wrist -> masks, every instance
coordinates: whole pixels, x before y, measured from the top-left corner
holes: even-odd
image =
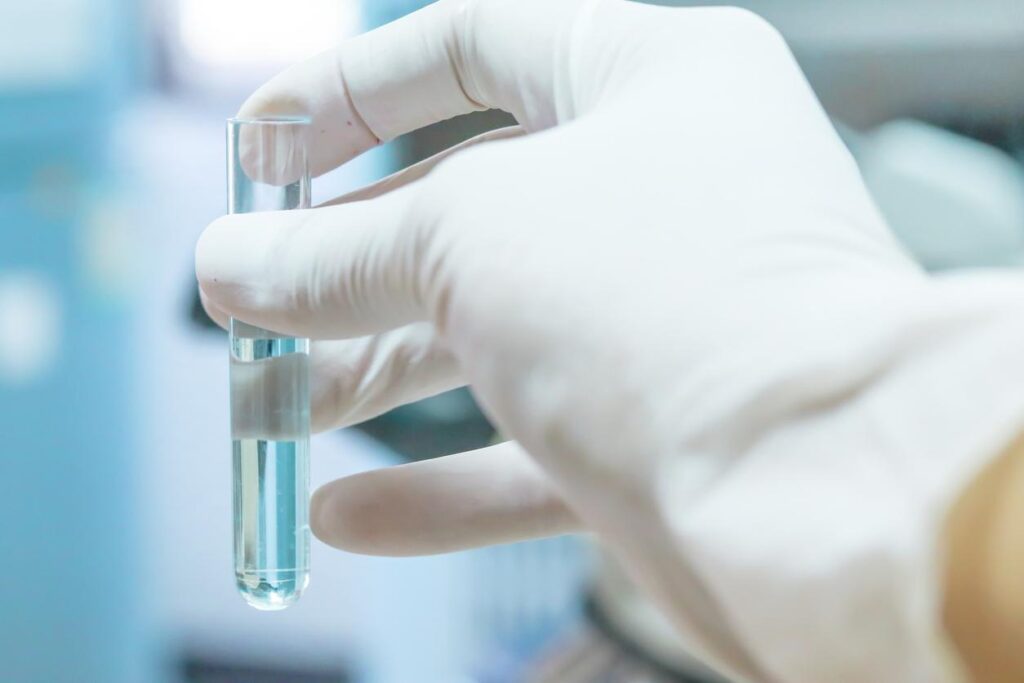
[[[950,508],[943,532],[947,552],[944,573],[943,623],[972,680],[982,683],[999,683],[1024,680],[1024,651],[1020,646],[1024,633],[1024,516],[1024,433],[970,481]]]

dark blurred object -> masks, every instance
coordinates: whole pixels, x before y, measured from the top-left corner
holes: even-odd
[[[678,670],[646,649],[628,633],[616,625],[605,613],[598,601],[591,597],[585,602],[586,622],[584,627],[568,637],[555,642],[548,656],[538,663],[533,674],[528,679],[528,683],[723,683],[722,679],[708,677]]]
[[[189,657],[181,664],[181,674],[185,683],[346,683],[352,680],[348,673],[338,670],[268,667],[262,667],[226,662],[210,658]]]
[[[399,167],[404,167],[433,155],[476,135],[493,129],[516,125],[514,117],[506,112],[495,110],[488,110],[455,117],[423,128],[401,138],[398,145]]]
[[[713,672],[688,653],[674,628],[664,616],[636,587],[612,556],[602,553],[595,569],[588,582],[583,604],[583,618],[578,627],[550,643],[543,656],[535,660],[525,680],[529,683],[728,683],[727,679]]]
[[[1004,151],[1020,160],[1024,161],[1024,112],[1021,117],[1004,125],[996,123],[975,120],[969,117],[961,117],[942,122],[943,127],[953,132],[985,143]]]
[[[190,322],[202,328],[206,329],[223,331],[208,315],[202,305],[199,293],[198,284],[193,281],[191,285],[191,294],[189,300],[188,318]]]
[[[422,401],[397,408],[379,417],[360,424],[356,428],[372,436],[409,460],[420,460],[484,447],[492,441],[496,432],[477,406],[469,391],[465,389],[456,389]]]

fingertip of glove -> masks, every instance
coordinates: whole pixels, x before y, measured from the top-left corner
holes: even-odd
[[[314,491],[310,501],[310,529],[314,536],[323,542],[334,547],[339,547],[331,540],[331,531],[332,525],[330,507],[330,498],[326,485]]]
[[[362,520],[372,521],[374,516],[371,510],[366,509],[368,501],[365,496],[361,496],[357,487],[349,487],[344,479],[326,484],[315,491],[310,502],[310,527],[313,534],[323,542],[337,549],[366,554],[378,554],[370,541],[373,534],[364,527]]]
[[[212,221],[202,233],[197,241],[194,258],[195,273],[201,290],[216,299],[215,293],[222,285],[239,279],[239,269],[244,267],[244,259],[238,257],[239,234],[244,217],[236,215],[227,215]]]
[[[311,125],[306,134],[309,170],[313,177],[319,176],[379,144],[381,140],[372,132],[353,105],[341,74],[340,60],[343,47],[336,47],[320,53],[281,72],[262,85],[243,102],[237,114],[238,118],[253,118],[287,116],[299,116],[311,118]],[[282,174],[275,169],[271,171],[258,173],[255,177],[275,179]],[[259,171],[255,164],[249,165]]]
[[[310,527],[313,534],[321,541],[339,550],[367,555],[399,557],[437,552],[422,543],[418,534],[410,529],[411,521],[398,491],[391,490],[388,484],[394,473],[385,469],[384,482],[380,481],[380,471],[352,475],[329,483],[316,490],[310,501]]]

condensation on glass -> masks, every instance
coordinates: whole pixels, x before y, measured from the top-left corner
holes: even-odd
[[[230,323],[230,402],[233,457],[234,564],[237,588],[248,603],[261,611],[287,608],[299,598],[309,581],[310,534],[308,520],[309,486],[309,341],[286,336],[233,319]],[[250,119],[229,119],[227,126],[228,213],[237,213],[308,208],[311,202],[307,155],[308,119],[296,117]]]

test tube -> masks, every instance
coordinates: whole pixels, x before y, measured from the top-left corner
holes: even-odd
[[[233,458],[234,561],[237,589],[250,605],[261,610],[280,610],[294,603],[308,585],[310,535],[308,521],[309,489],[309,340],[293,338],[231,318],[230,325],[230,403]],[[310,186],[307,158],[307,131],[310,120],[298,116],[227,120],[227,165],[228,213],[309,208]]]

